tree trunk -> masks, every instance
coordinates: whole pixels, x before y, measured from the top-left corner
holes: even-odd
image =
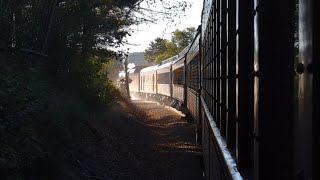
[[[127,93],[127,97],[130,98],[129,82],[128,71],[128,60],[126,57],[125,62],[125,85]]]
[[[47,44],[49,36],[52,26],[54,17],[55,9],[57,4],[57,0],[54,0],[50,14],[49,24],[48,25],[46,33],[44,38],[45,38],[42,45],[41,50],[41,54],[44,54],[47,47]]]

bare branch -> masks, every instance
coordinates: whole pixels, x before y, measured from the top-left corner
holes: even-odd
[[[44,57],[48,57],[48,55],[44,54],[41,53],[41,52],[30,49],[25,49],[9,48],[0,48],[0,52],[4,52],[19,53],[33,55]]]

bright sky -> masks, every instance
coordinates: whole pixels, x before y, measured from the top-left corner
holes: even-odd
[[[192,7],[187,11],[186,15],[187,16],[182,19],[180,19],[181,23],[177,22],[179,24],[175,25],[167,26],[165,22],[157,22],[157,24],[143,24],[131,26],[130,28],[134,30],[134,31],[131,36],[127,36],[128,43],[134,45],[127,45],[121,48],[121,49],[125,49],[129,48],[129,52],[142,52],[148,47],[149,43],[155,39],[155,38],[160,37],[167,39],[170,39],[172,34],[171,33],[177,29],[183,30],[184,29],[188,27],[193,27],[197,28],[200,24],[201,19],[202,3],[203,5],[202,0],[184,0],[192,4]],[[159,5],[159,10],[161,10],[161,5]]]

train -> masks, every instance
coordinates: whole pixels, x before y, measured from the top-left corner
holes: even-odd
[[[200,82],[199,60],[200,56],[199,53],[200,31],[200,27],[198,29],[193,43],[184,49],[177,55],[167,59],[158,64],[146,67],[144,66],[138,66],[128,70],[128,76],[132,81],[129,85],[130,93],[137,96],[148,99],[155,100],[161,103],[175,108],[191,115],[192,119],[199,122],[199,112],[197,109],[199,100]]]
[[[319,99],[319,84],[320,38],[319,1],[310,1],[270,0],[266,1],[258,0],[204,0],[201,23],[192,43],[177,55],[166,60],[161,63],[147,67],[136,67],[128,72],[129,76],[132,81],[129,86],[131,92],[143,98],[155,100],[159,102],[176,108],[190,115],[197,127],[195,131],[196,141],[202,145],[203,154],[204,178],[210,180],[240,179],[259,180],[282,179],[298,180],[311,179],[319,179],[320,147]]]

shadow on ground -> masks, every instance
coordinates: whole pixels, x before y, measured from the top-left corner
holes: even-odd
[[[79,143],[73,144],[70,150],[66,150],[66,160],[74,162],[68,164],[66,168],[71,169],[73,173],[66,171],[65,177],[74,179],[75,174],[80,174],[80,178],[89,179],[146,179],[150,180],[155,179],[162,179],[169,180],[178,179],[193,180],[202,179],[201,160],[201,147],[195,143],[195,125],[188,123],[184,117],[177,113],[167,108],[156,103],[148,102],[137,100],[130,102],[124,100],[120,102],[111,109],[101,115],[90,120],[90,128],[83,132],[83,137],[79,139]],[[97,132],[92,134],[92,129]]]

